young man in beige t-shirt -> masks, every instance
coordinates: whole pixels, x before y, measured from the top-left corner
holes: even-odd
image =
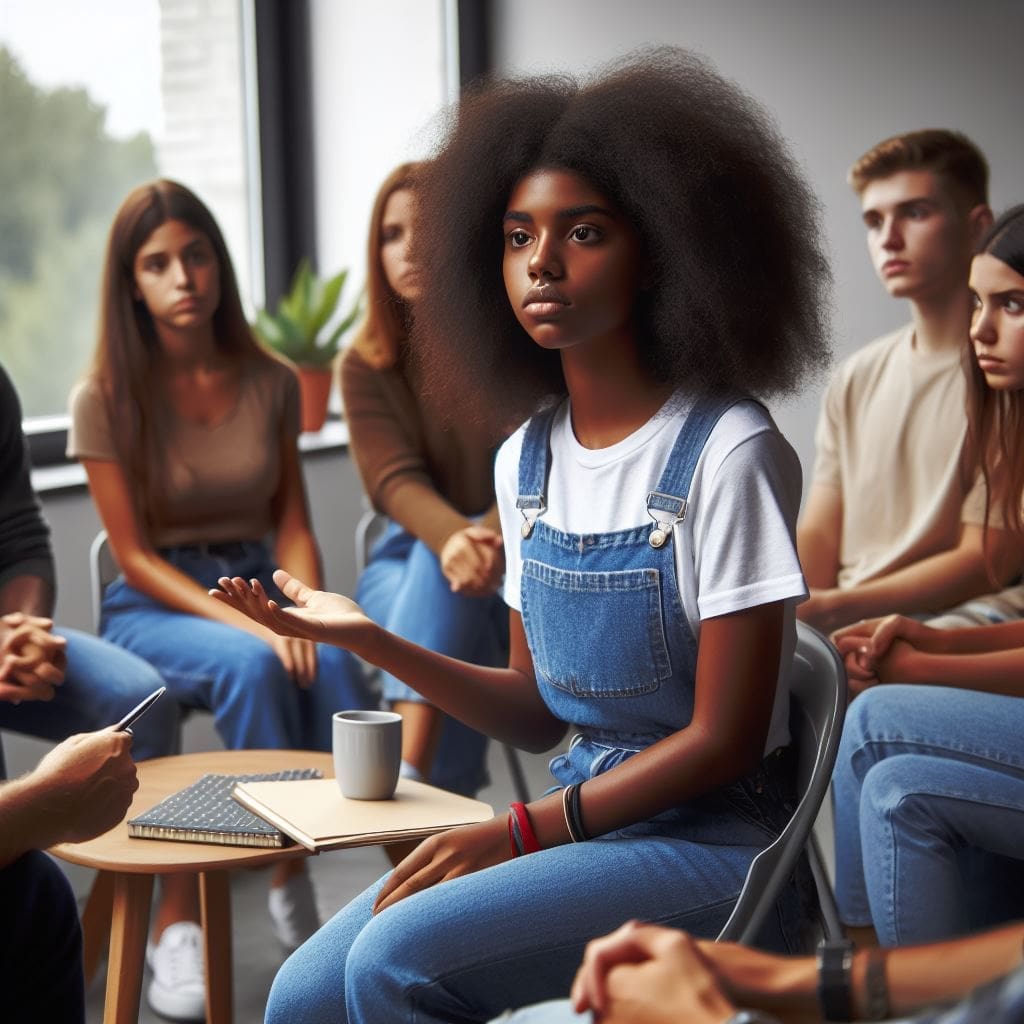
[[[982,154],[962,134],[928,129],[879,142],[853,165],[848,180],[860,197],[871,261],[889,295],[910,301],[911,324],[862,348],[842,364],[826,391],[816,435],[817,455],[808,501],[798,527],[798,550],[812,597],[796,610],[801,619],[828,631],[864,618],[891,613],[934,613],[998,589],[1020,571],[1019,555],[1006,532],[990,526],[983,551],[985,493],[964,445],[966,436],[965,384],[961,363],[970,324],[969,266],[976,242],[992,218],[987,202],[988,167]]]

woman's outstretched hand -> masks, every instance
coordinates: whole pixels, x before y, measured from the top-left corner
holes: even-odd
[[[342,595],[314,590],[281,568],[274,572],[274,581],[284,595],[295,604],[285,609],[268,596],[258,580],[246,581],[239,577],[218,579],[220,589],[209,591],[214,598],[236,609],[277,634],[347,647],[356,642],[372,623],[356,603]]]

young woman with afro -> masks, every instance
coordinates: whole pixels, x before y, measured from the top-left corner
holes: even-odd
[[[434,836],[337,915],[285,963],[269,995],[268,1021],[486,1021],[505,1008],[565,994],[588,940],[636,917],[712,937],[727,918],[752,857],[779,832],[792,811],[786,679],[795,642],[794,605],[806,592],[792,538],[802,486],[798,459],[757,398],[791,390],[827,357],[822,298],[828,279],[812,198],[765,113],[700,59],[676,49],[634,54],[583,84],[561,75],[493,84],[463,100],[418,188],[417,258],[424,277],[414,329],[434,383],[463,417],[475,411],[496,432],[530,417],[500,449],[495,469],[504,544],[512,652],[506,669],[476,667],[429,653],[383,631],[345,597],[312,590],[286,573],[276,577],[297,608],[285,611],[239,579],[222,579],[223,598],[281,632],[339,644],[404,679],[435,704],[494,737],[539,752],[561,741],[571,722],[577,735],[551,763],[556,789],[487,821]],[[786,898],[765,940],[784,944],[796,899]]]

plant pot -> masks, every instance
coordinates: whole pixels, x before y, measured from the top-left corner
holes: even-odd
[[[322,428],[326,420],[329,396],[333,378],[332,370],[328,367],[297,366],[301,401],[301,428],[303,432],[317,432]]]

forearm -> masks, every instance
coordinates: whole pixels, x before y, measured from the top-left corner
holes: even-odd
[[[206,589],[153,551],[139,551],[123,559],[122,568],[126,582],[135,589],[172,609],[231,625],[262,638],[267,634],[265,628],[237,610],[213,600]]]
[[[37,794],[30,775],[0,785],[0,869],[30,850],[44,848],[50,844],[48,836],[40,826],[39,816],[34,809]]]
[[[938,612],[993,589],[994,585],[983,560],[977,552],[955,549],[934,556],[848,589],[830,592],[829,599],[828,629],[834,629],[862,619],[895,613],[912,614],[928,611]]]
[[[51,617],[55,598],[55,589],[51,580],[30,574],[16,576],[7,580],[0,589],[0,615],[18,612],[40,617]]]
[[[933,653],[956,655],[976,654],[1000,651],[1008,651],[1024,647],[1024,619],[991,625],[948,629],[937,629],[928,634],[926,641],[922,644],[915,641],[915,646]]]
[[[420,647],[368,622],[359,637],[346,637],[345,646],[357,655],[409,684],[432,704],[464,723],[493,738],[532,752],[543,752],[555,745],[565,733],[566,724],[554,717],[541,699],[534,678],[517,668],[488,668],[457,660]]]
[[[472,520],[455,509],[434,487],[428,479],[417,474],[402,474],[387,481],[373,497],[374,504],[409,533],[425,544],[430,550],[439,555],[446,541],[456,532],[472,525]]]
[[[945,686],[996,694],[1024,697],[1024,648],[982,653],[952,654],[917,651],[900,659],[900,670],[892,681]]]
[[[754,763],[761,762],[762,747],[744,752],[697,727],[690,726],[677,732],[634,755],[621,764],[586,781],[579,793],[582,822],[588,836],[594,837],[649,819],[673,807],[706,794],[749,773]],[[561,794],[556,793],[528,804],[531,823],[542,849],[570,841],[564,816]]]
[[[907,1015],[931,1005],[958,1000],[980,985],[1009,973],[1021,964],[1024,924],[1017,924],[961,939],[923,946],[897,948],[887,951],[886,968],[890,1013],[894,1017]],[[856,1009],[863,1010],[865,989],[863,982],[866,954],[858,953],[854,959],[852,982]]]
[[[277,565],[293,575],[308,582],[312,586],[318,589],[323,587],[323,574],[320,554],[312,533],[307,529],[279,532],[275,544],[275,558]]]
[[[803,574],[809,587],[825,589],[836,587],[839,569],[838,548],[836,539],[810,527],[797,527],[797,548]]]

